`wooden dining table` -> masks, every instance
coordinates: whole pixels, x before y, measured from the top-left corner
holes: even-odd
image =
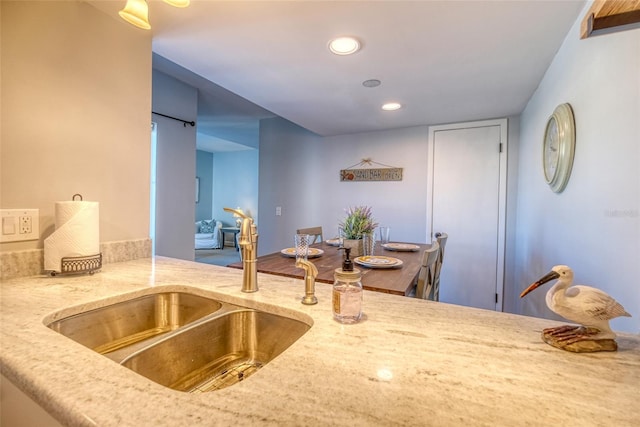
[[[395,251],[387,250],[378,245],[375,249],[374,255],[392,257],[402,261],[402,266],[391,268],[370,268],[354,263],[354,267],[360,270],[362,274],[361,281],[364,289],[374,291],[399,295],[408,296],[414,287],[421,265],[424,250],[430,247],[430,244],[414,244],[420,248],[415,251]],[[323,250],[323,254],[316,257],[310,257],[309,261],[313,262],[318,271],[316,282],[333,284],[334,280],[334,270],[341,267],[345,251],[340,250],[335,246],[322,242],[309,247]],[[295,266],[295,258],[284,255],[280,251],[257,257],[257,272],[302,279],[304,278],[304,270]],[[228,267],[242,269],[242,261],[228,265]]]

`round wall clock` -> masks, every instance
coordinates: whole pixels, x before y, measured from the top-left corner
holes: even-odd
[[[544,136],[543,147],[543,168],[545,179],[552,191],[559,193],[563,191],[570,177],[573,162],[575,147],[575,125],[573,112],[571,106],[567,103],[558,106],[548,120]]]

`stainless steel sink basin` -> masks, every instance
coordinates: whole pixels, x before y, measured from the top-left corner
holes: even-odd
[[[55,321],[46,326],[102,354],[107,354],[163,334],[167,333],[217,311],[221,309],[222,305],[219,301],[196,295],[182,292],[163,292],[140,297],[99,308]]]
[[[176,390],[195,393],[211,391],[227,387],[245,379],[284,351],[307,331],[311,326],[297,320],[252,309],[241,309],[201,323],[178,333],[130,356],[123,361],[122,365],[162,385]]]
[[[234,384],[245,379],[284,351],[309,330],[312,322],[310,318],[307,322],[186,292],[160,290],[156,293],[136,297],[45,323],[50,328],[149,379],[174,390],[196,393],[217,390]],[[50,318],[57,318],[60,314],[53,314]]]

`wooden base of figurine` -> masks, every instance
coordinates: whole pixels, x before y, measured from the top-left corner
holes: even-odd
[[[596,337],[601,333],[598,329],[572,326],[567,325],[559,327],[543,329],[542,338],[544,342],[554,347],[564,350],[579,353],[585,353],[605,351],[617,351],[617,342],[613,339],[600,339]]]

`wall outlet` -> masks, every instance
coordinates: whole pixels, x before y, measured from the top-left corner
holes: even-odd
[[[276,208],[276,216],[281,216],[282,212],[281,208],[282,207],[278,206]]]
[[[39,209],[0,209],[0,214],[2,221],[2,229],[0,235],[0,242],[10,242],[34,240],[39,239]]]
[[[31,234],[32,232],[32,223],[33,221],[31,216],[25,215],[23,215],[19,217],[19,234]]]

